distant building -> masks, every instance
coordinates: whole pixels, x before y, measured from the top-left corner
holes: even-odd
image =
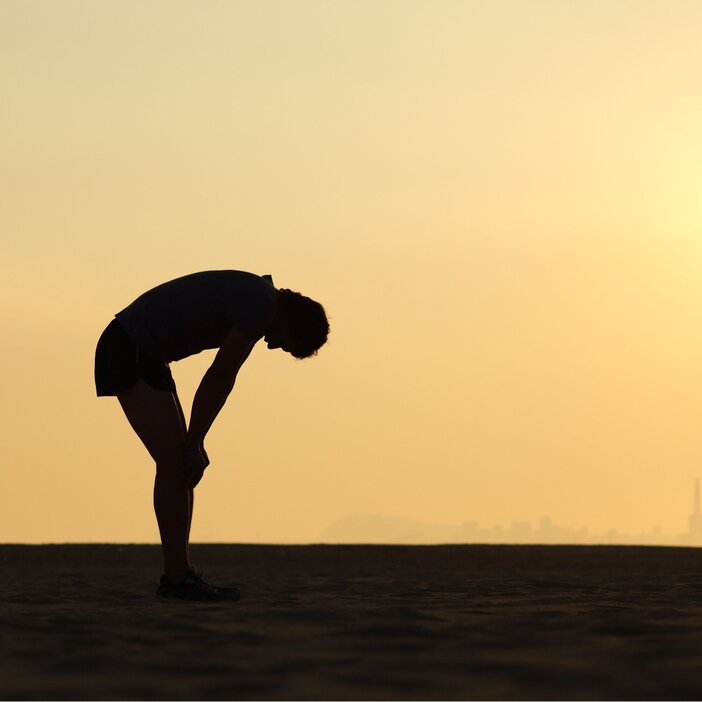
[[[462,537],[467,541],[474,540],[478,538],[480,533],[480,529],[479,525],[477,521],[465,521],[462,526]]]
[[[529,541],[532,537],[531,522],[513,521],[510,526],[507,535],[510,540],[516,542]]]
[[[689,519],[689,529],[688,533],[690,544],[702,545],[702,515],[700,512],[700,481],[698,478],[695,482],[695,487],[693,513]]]

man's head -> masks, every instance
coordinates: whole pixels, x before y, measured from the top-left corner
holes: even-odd
[[[329,331],[329,323],[324,309],[321,304],[296,292],[286,289],[277,289],[278,308],[276,316],[270,328],[264,337],[269,349],[281,348],[300,360],[317,354],[318,349],[326,343]]]

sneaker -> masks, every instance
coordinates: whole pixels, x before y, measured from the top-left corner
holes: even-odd
[[[191,568],[183,579],[178,583],[172,583],[162,574],[157,591],[157,596],[164,598],[175,598],[193,601],[221,601],[226,600],[235,601],[240,599],[240,593],[237,587],[220,588],[205,582],[202,578],[202,573]]]
[[[237,586],[223,586],[219,585],[215,588],[221,592],[228,593],[231,595],[235,595],[235,597],[230,597],[230,599],[240,599],[240,592]],[[205,582],[203,579],[203,572],[192,567],[191,567],[188,573],[190,576],[198,580],[203,583]],[[214,587],[206,583],[204,584],[211,587]]]

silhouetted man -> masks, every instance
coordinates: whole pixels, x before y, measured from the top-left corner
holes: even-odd
[[[232,269],[189,274],[149,290],[117,314],[99,338],[95,356],[95,379],[97,396],[117,396],[129,422],[156,463],[154,505],[161,538],[165,570],[157,590],[159,596],[195,600],[240,599],[237,587],[217,588],[203,581],[202,574],[193,568],[189,558],[189,538],[193,507],[193,492],[210,462],[204,447],[205,436],[233,388],[238,371],[259,339],[264,338],[269,349],[281,349],[299,359],[315,355],[328,338],[329,326],[323,305],[288,289],[275,289],[272,278]],[[187,427],[169,364],[212,347],[219,350],[195,392],[190,421]]]

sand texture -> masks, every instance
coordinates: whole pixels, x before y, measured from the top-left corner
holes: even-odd
[[[215,583],[240,585],[243,599],[236,603],[157,602],[154,591],[161,571],[159,546],[64,545],[58,546],[0,546],[0,698],[10,699],[702,699],[702,550],[680,548],[491,546],[315,546],[193,545],[192,560]]]

